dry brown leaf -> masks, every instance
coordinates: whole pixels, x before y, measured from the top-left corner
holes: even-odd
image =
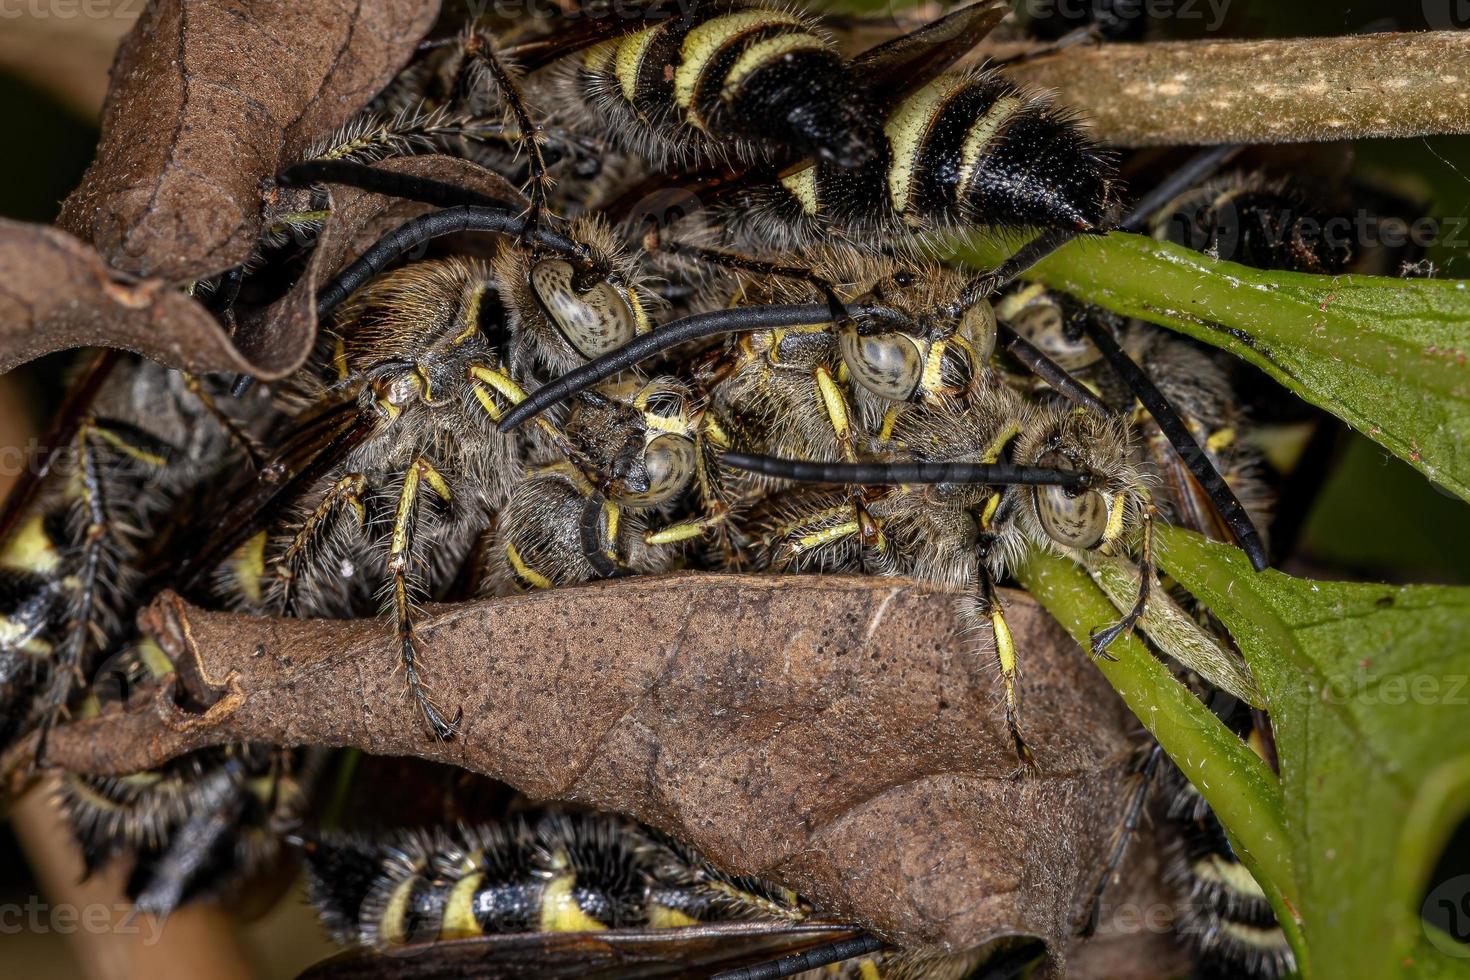
[[[243,311],[236,339],[246,357],[262,363],[277,360],[276,352],[299,351],[303,357],[317,336],[316,297],[320,289],[376,239],[405,221],[435,209],[426,205],[388,198],[349,187],[331,188],[331,211],[301,278],[286,295],[262,311]],[[518,189],[501,176],[468,160],[435,155],[388,160],[376,165],[383,169],[454,184],[506,202],[508,207],[523,208],[527,202]]]
[[[389,631],[382,622],[267,620],[197,610],[166,594],[144,616],[176,659],[182,676],[131,712],[68,725],[53,734],[48,759],[72,771],[134,772],[199,746],[241,740],[341,746],[447,762],[499,779],[536,798],[572,801],[630,815],[688,840],[725,867],[776,879],[887,936],[913,943],[969,947],[1002,934],[1040,935],[1062,952],[1071,946],[1074,918],[1105,857],[1128,793],[1129,715],[1085,656],[1024,593],[1008,593],[1009,619],[1021,648],[1027,734],[1037,757],[1037,772],[1019,777],[989,658],[958,653],[951,599],[908,583],[865,578],[708,576],[689,573],[437,608],[424,616],[421,632],[435,696],[449,710],[464,709],[463,733],[450,744],[432,741],[404,692]],[[211,707],[200,715],[175,706],[175,683]]]
[[[117,269],[178,284],[215,274],[244,261],[256,239],[260,220],[260,181],[274,173],[280,164],[352,117],[403,66],[437,14],[438,0],[321,0],[311,3],[281,3],[262,0],[160,0],[149,7],[123,43],[114,67],[96,162],[63,207],[60,225],[96,246],[106,260]]]
[[[84,346],[107,346],[132,350],[176,368],[191,370],[246,370],[249,366],[206,310],[175,287],[157,279],[140,280],[109,270],[92,248],[58,229],[0,219],[0,373],[50,352]]]

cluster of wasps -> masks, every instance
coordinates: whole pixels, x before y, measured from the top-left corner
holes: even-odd
[[[1110,161],[1065,109],[989,70],[954,67],[1005,15],[1004,4],[985,0],[853,55],[812,15],[755,0],[706,0],[684,7],[654,2],[631,17],[588,7],[567,24],[478,25],[426,43],[365,118],[282,173],[264,203],[269,229],[249,263],[195,288],[225,323],[310,250],[336,184],[434,206],[369,247],[317,296],[322,335],[308,364],[269,390],[246,379],[191,377],[105,353],[76,382],[45,469],[7,503],[0,569],[0,739],[44,738],[59,716],[94,713],[174,669],[161,649],[132,630],[133,613],[163,586],[215,607],[294,617],[391,616],[393,654],[430,738],[454,739],[461,713],[437,702],[414,623],[420,602],[552,588],[677,568],[909,576],[956,594],[966,642],[999,665],[998,710],[1022,770],[1033,765],[1017,682],[1025,657],[1012,641],[996,585],[1029,549],[1044,548],[1083,563],[1111,593],[1121,617],[1093,636],[1095,654],[1140,624],[1173,630],[1203,681],[1250,701],[1254,690],[1238,661],[1157,586],[1151,562],[1152,522],[1166,518],[1237,543],[1263,568],[1267,551],[1255,526],[1266,496],[1221,362],[1185,342],[1013,279],[1064,242],[1185,212],[1207,249],[1227,209],[1250,262],[1335,272],[1348,257],[1278,226],[1289,192],[1253,179],[1167,181],[1124,219]],[[731,976],[783,976],[845,960],[842,976],[1015,977],[1039,956],[1033,943],[945,956],[895,952],[769,884],[730,878],[680,846],[611,819],[561,817],[482,829],[348,837],[301,829],[323,759],[311,750],[236,744],[189,755],[158,770],[110,779],[64,775],[58,795],[92,866],[130,853],[138,907],[158,912],[225,889],[273,859],[288,837],[306,854],[323,920],[344,944],[378,947],[509,933],[535,937],[501,955],[590,956],[555,934],[681,929],[692,973],[774,957]],[[1197,798],[1169,812],[1209,847],[1181,848],[1173,877],[1190,911],[1185,936],[1224,975],[1285,976],[1293,960],[1262,896]],[[973,275],[929,257],[938,236],[984,229],[1041,231],[999,268]],[[457,154],[508,177],[501,197],[373,166],[384,159],[428,152]]]

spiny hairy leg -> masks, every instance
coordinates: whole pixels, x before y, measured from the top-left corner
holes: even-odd
[[[361,528],[367,520],[362,497],[366,484],[365,476],[360,473],[350,473],[341,478],[325,492],[313,511],[304,521],[289,545],[277,561],[276,575],[284,581],[283,615],[294,615],[295,587],[300,569],[331,514],[344,505],[351,507]]]
[[[976,563],[982,611],[988,617],[1003,681],[1007,726],[1018,760],[1029,768],[1035,765],[1034,756],[1026,743],[1022,731],[1018,661],[1013,637],[1006,620],[993,578],[983,560]]]
[[[465,42],[465,72],[477,63],[487,71],[500,91],[515,121],[521,145],[525,147],[528,160],[530,205],[523,236],[528,243],[529,237],[540,225],[551,183],[543,153],[544,135],[528,109],[522,90],[516,78],[495,52],[491,40],[481,33],[474,33]]]
[[[416,528],[420,492],[423,483],[443,501],[450,502],[450,490],[440,474],[425,460],[419,457],[405,472],[394,521],[388,563],[392,583],[395,620],[401,662],[409,690],[435,737],[447,741],[456,736],[463,712],[458,711],[452,721],[446,719],[433,700],[421,675],[413,621],[413,599],[410,595],[409,570],[413,535]]]

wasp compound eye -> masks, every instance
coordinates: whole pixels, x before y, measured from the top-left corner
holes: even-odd
[[[637,331],[637,318],[624,294],[608,281],[598,281],[585,291],[579,291],[573,282],[575,270],[571,263],[560,259],[549,259],[537,263],[530,272],[530,284],[538,301],[563,338],[584,357],[591,359],[618,348],[634,338]]]
[[[1075,491],[1059,486],[1037,487],[1033,492],[1037,516],[1046,533],[1056,542],[1065,547],[1085,550],[1097,547],[1103,539],[1109,520],[1109,513],[1106,498],[1096,490]],[[1065,468],[1070,466],[1070,461],[1060,453],[1052,452],[1044,455],[1037,462],[1038,466]]]
[[[619,495],[622,502],[647,506],[656,506],[669,502],[687,487],[695,472],[695,449],[692,440],[683,436],[666,434],[654,438],[648,445],[644,454],[644,464],[646,489],[636,493]]]
[[[908,399],[918,387],[923,374],[923,357],[914,340],[905,334],[891,333],[861,336],[855,328],[848,328],[842,332],[840,343],[843,358],[854,379],[865,388],[883,397],[898,400]]]
[[[966,310],[960,320],[958,332],[971,346],[978,361],[988,361],[995,349],[998,329],[995,311],[989,301],[981,299]]]

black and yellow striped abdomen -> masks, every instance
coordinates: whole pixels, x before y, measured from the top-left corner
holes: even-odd
[[[412,943],[413,951],[398,950],[395,956],[422,956],[431,963],[433,942],[479,939],[487,963],[497,956],[496,938],[525,934],[545,935],[544,953],[555,956],[549,937],[556,934],[662,930],[717,923],[828,924],[794,893],[769,882],[722,873],[697,852],[616,817],[594,814],[570,816],[552,813],[530,822],[517,820],[454,831],[403,831],[376,838],[327,835],[306,844],[309,896],[330,933],[344,945],[393,949]],[[882,950],[797,976],[835,980],[956,980],[969,975],[989,953],[972,951],[953,954]],[[668,950],[645,947],[650,963],[678,963],[679,935],[670,933]],[[568,975],[556,971],[566,960],[546,961],[546,975]]]
[[[783,177],[775,197],[777,216],[803,237],[821,236],[835,229],[879,240],[912,231],[987,226],[1024,226],[1094,232],[1103,224],[1108,171],[1096,146],[1061,109],[993,73],[950,73],[941,75],[898,102],[883,119],[884,154],[863,167],[844,171],[821,162]]]
[[[747,160],[815,157],[838,167],[854,167],[872,158],[882,142],[866,93],[853,79],[846,61],[809,18],[784,9],[728,3],[707,5],[706,9],[599,44],[582,54],[573,93],[623,148],[641,154],[660,167],[704,157]]]

